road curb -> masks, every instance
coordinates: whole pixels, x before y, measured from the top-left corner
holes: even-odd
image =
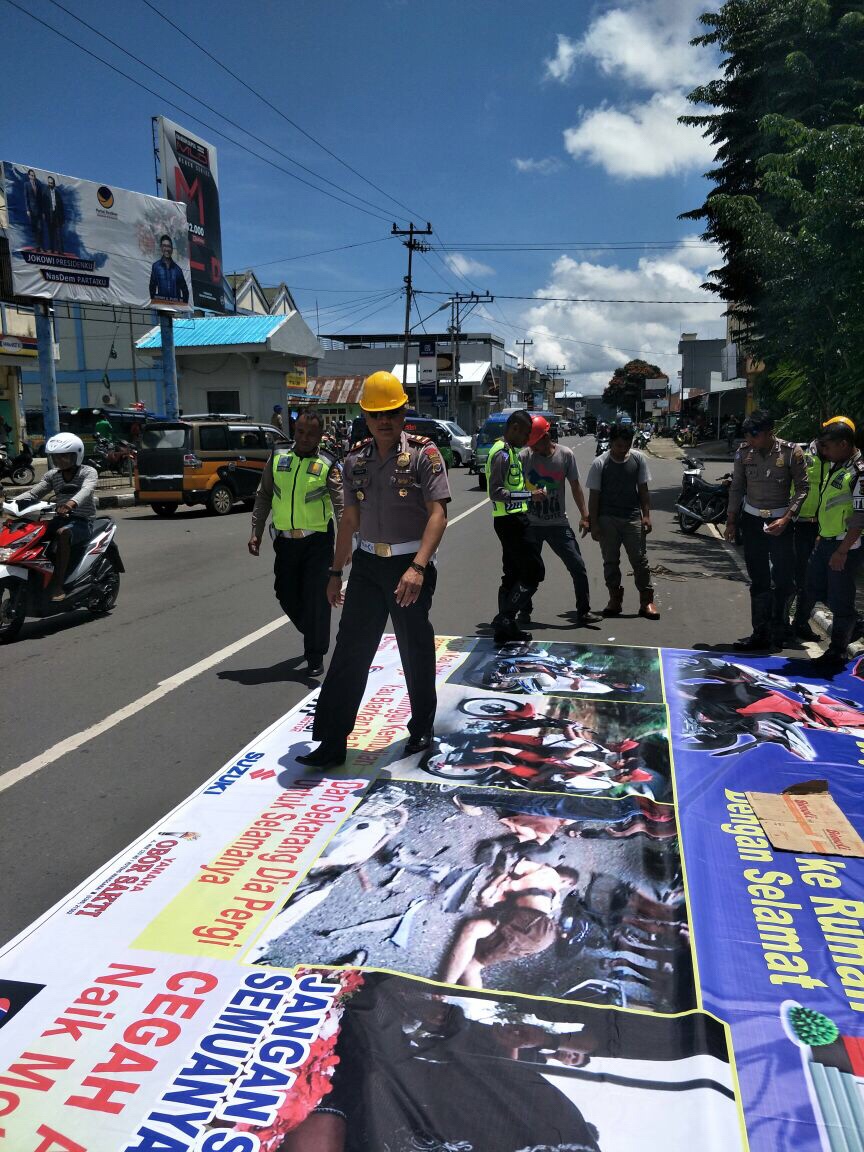
[[[135,500],[135,494],[133,490],[132,492],[124,492],[111,495],[103,494],[97,492],[99,509],[134,506]]]

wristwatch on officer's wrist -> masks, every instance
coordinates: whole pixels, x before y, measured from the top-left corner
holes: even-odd
[[[342,575],[342,570],[332,569],[328,571],[328,578],[332,579],[336,578],[341,579]]]
[[[425,575],[425,566],[420,564],[415,561],[410,563],[409,567],[417,572],[422,575]]]

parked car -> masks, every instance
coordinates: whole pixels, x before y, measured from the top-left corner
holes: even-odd
[[[251,507],[261,474],[274,446],[289,441],[279,429],[243,418],[237,419],[215,415],[150,422],[145,426],[134,472],[135,498],[137,504],[150,505],[158,516],[172,516],[180,506],[204,505],[213,515],[227,515],[239,500]]]
[[[472,436],[453,421],[438,419],[435,422],[450,434],[452,441],[453,467],[459,467],[470,463],[472,447]]]
[[[415,435],[426,436],[436,444],[448,469],[454,466],[454,454],[452,448],[452,435],[440,420],[422,417],[408,416],[405,422],[405,431]]]

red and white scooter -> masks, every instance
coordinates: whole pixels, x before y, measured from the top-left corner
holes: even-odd
[[[2,502],[2,512],[6,519],[0,527],[0,643],[10,642],[17,635],[27,617],[45,618],[84,608],[95,613],[107,613],[113,608],[119,594],[120,574],[125,571],[115,539],[116,525],[109,517],[98,517],[93,520],[90,537],[84,546],[74,547],[64,585],[65,600],[52,603],[48,589],[53,572],[48,524],[55,515],[55,506],[47,502],[35,502],[21,509],[16,501]]]

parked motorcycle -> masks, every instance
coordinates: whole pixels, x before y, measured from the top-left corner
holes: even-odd
[[[4,501],[0,507],[6,519],[0,528],[0,643],[9,642],[17,636],[27,617],[46,618],[82,608],[100,614],[112,611],[119,593],[120,574],[125,571],[115,539],[116,525],[109,517],[97,517],[92,521],[90,537],[83,548],[74,548],[64,583],[65,600],[53,603],[47,590],[53,574],[48,525],[55,515],[55,506],[49,502]]]
[[[636,449],[643,449],[647,448],[651,440],[651,433],[645,430],[640,430],[635,434],[633,444]]]
[[[97,435],[94,451],[84,462],[96,468],[97,472],[112,472],[119,475],[131,476],[136,453],[132,445],[125,441],[120,441],[115,444],[104,437]]]
[[[597,439],[595,449],[595,457],[600,455],[609,450],[609,441],[608,437],[602,437]]]
[[[10,458],[4,449],[0,448],[0,483],[9,479],[13,485],[30,487],[35,481],[35,472],[32,465],[33,459],[33,454],[29,444],[25,444],[21,452]]]
[[[720,477],[716,483],[710,483],[703,480],[704,463],[691,457],[683,457],[684,469],[681,488],[676,506],[677,517],[680,529],[684,534],[694,534],[703,523],[724,524],[727,519],[729,490],[733,476],[728,473]]]

